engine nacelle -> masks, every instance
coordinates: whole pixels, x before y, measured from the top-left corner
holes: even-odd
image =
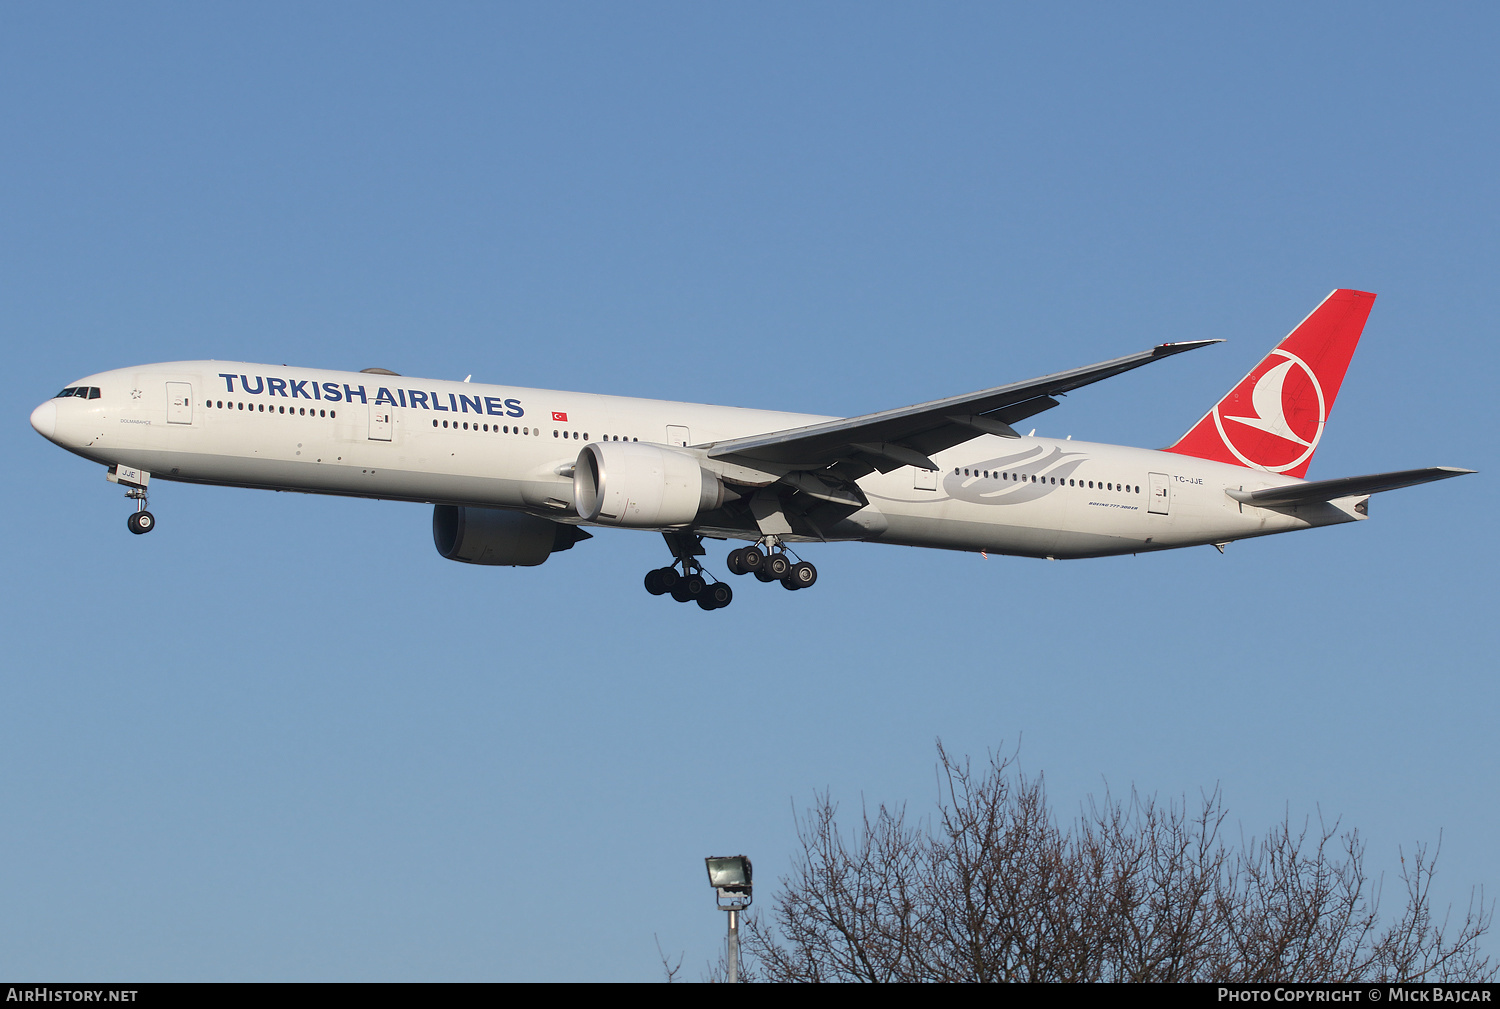
[[[579,516],[588,521],[615,526],[653,528],[686,525],[702,512],[720,507],[725,501],[725,487],[715,475],[704,470],[693,455],[650,444],[611,441],[586,445],[580,453],[574,468],[574,504]]]
[[[436,505],[433,514],[433,537],[438,552],[446,559],[484,565],[533,566],[541,564],[555,551],[570,549],[579,540],[591,538],[589,533],[576,527],[514,511],[464,506]]]

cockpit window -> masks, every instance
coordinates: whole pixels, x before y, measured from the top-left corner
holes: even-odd
[[[77,397],[89,399],[99,399],[101,396],[101,391],[99,387],[70,387],[62,390],[55,398]]]

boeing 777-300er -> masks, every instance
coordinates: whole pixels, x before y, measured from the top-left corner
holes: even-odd
[[[380,368],[356,373],[212,361],[183,362],[119,369],[82,378],[34,410],[30,422],[44,438],[101,465],[137,504],[128,525],[138,535],[156,526],[146,498],[151,479],[432,503],[435,546],[444,558],[475,564],[529,566],[591,537],[584,527],[620,527],[661,532],[675,560],[645,576],[647,590],[712,610],[729,604],[733,592],[700,564],[703,537],[750,541],[727,555],[727,570],[799,590],[815,583],[817,570],[793,552],[791,544],[853,540],[1056,559],[1109,556],[1208,544],[1365,519],[1370,494],[1473,472],[1439,467],[1312,481],[1304,478],[1376,296],[1336,289],[1172,447],[1153,450],[1022,435],[1013,425],[1059,404],[1056,396],[1218,340],[1166,343],[1137,354],[1009,385],[846,419],[706,405],[408,378]]]

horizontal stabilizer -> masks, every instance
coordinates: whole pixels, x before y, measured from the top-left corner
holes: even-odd
[[[1323,502],[1345,497],[1371,494],[1469,474],[1477,471],[1453,467],[1432,467],[1427,468],[1300,483],[1252,491],[1228,490],[1227,495],[1241,503],[1267,507],[1282,507]]]

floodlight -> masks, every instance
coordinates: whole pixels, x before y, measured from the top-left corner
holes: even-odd
[[[717,906],[728,913],[727,964],[727,980],[732,983],[738,981],[739,942],[738,914],[752,903],[752,867],[749,857],[741,855],[726,857],[707,857],[705,861],[710,884],[715,889]]]
[[[749,858],[742,855],[729,857],[710,857],[705,860],[711,886],[718,890],[736,894],[743,893],[748,899],[752,888],[752,866]]]

